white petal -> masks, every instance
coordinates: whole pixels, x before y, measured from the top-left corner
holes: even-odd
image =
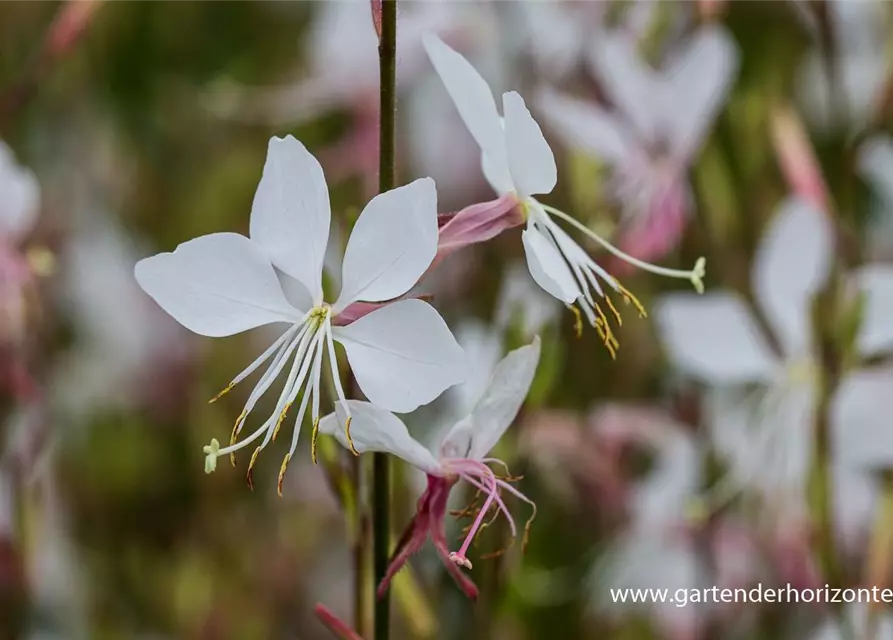
[[[557,181],[557,169],[553,153],[538,124],[528,110],[522,97],[516,92],[505,92],[503,96],[503,106],[506,148],[511,176],[519,196],[522,200],[531,195],[551,193]]]
[[[273,267],[259,248],[249,238],[233,233],[219,233],[200,237],[182,244],[172,253],[162,253],[139,261],[135,267],[135,276],[138,283],[164,310],[185,327],[201,335],[216,337],[236,334],[248,329],[275,322],[294,322],[300,319],[300,314],[287,302]]]
[[[10,149],[0,140],[0,234],[5,238],[17,241],[30,231],[35,221],[39,206],[39,187],[34,174],[28,169],[18,165]]]
[[[707,129],[712,125],[718,111],[725,99],[738,66],[738,50],[733,40],[724,29],[717,27],[704,27],[697,32],[682,55],[668,70],[664,109],[666,133],[672,156],[683,162],[690,161],[700,148]]]
[[[651,143],[657,139],[662,110],[667,107],[654,98],[660,91],[661,85],[653,70],[644,63],[636,50],[635,41],[627,35],[615,33],[602,35],[596,39],[591,59],[595,72],[603,82],[604,88],[611,101],[630,121],[641,136]]]
[[[781,206],[764,234],[754,260],[753,289],[757,299],[788,355],[801,355],[811,343],[809,324],[811,298],[827,280],[832,258],[832,234],[829,220],[824,213],[802,200],[790,197]]]
[[[856,280],[865,297],[865,304],[858,339],[858,347],[861,354],[869,356],[893,349],[893,265],[870,265],[859,270],[856,274]]]
[[[505,136],[492,92],[486,82],[463,56],[452,49],[435,36],[428,33],[422,40],[428,55],[467,127],[487,158],[488,168],[496,184],[503,185],[511,182],[505,146]]]
[[[540,341],[537,335],[531,344],[515,350],[506,355],[496,367],[483,394],[470,414],[454,426],[443,440],[440,456],[481,459],[493,448],[516,417],[526,397],[535,374],[540,355]]]
[[[555,246],[537,230],[529,228],[522,232],[522,241],[524,246],[528,267],[532,277],[546,292],[566,304],[574,302],[582,294],[569,268]]]
[[[355,225],[347,245],[342,270],[342,291],[335,308],[339,311],[355,300],[375,302],[396,298],[410,289],[419,279],[428,267],[436,254],[438,238],[436,192],[433,179],[423,178],[377,196],[366,206]]]
[[[271,137],[262,177],[254,198],[250,222],[250,238],[261,246],[276,266],[303,284],[310,292],[316,303],[322,300],[321,277],[331,218],[328,192],[323,171],[318,162],[301,143],[291,136],[283,138]]]
[[[707,295],[687,294],[671,294],[660,300],[655,309],[656,322],[668,353],[675,365],[690,375],[710,385],[743,383],[765,379],[772,373],[776,359],[770,351],[756,323],[740,298],[731,293],[716,293]]]
[[[466,358],[463,351],[436,310],[425,302],[415,299],[410,299],[389,304],[368,314],[344,327],[333,327],[334,338],[344,345],[350,363],[360,388],[370,401],[388,410],[402,413],[409,412],[432,401],[447,388],[464,381]]]
[[[889,417],[889,399],[893,390],[893,370],[866,370],[851,374],[843,380],[833,400],[832,411],[833,446],[839,462],[860,469],[893,469],[893,425]]]
[[[393,414],[370,403],[356,400],[347,400],[351,416],[350,433],[355,449],[360,453],[371,451],[389,453],[397,456],[418,468],[428,472],[435,471],[439,466],[431,452],[411,437],[404,423]],[[337,402],[335,406],[336,412],[322,418],[319,425],[319,432],[334,436],[345,448],[349,447],[345,431],[347,415],[342,402]]]
[[[540,95],[537,103],[548,124],[565,143],[612,164],[618,164],[624,161],[629,154],[633,144],[623,124],[596,104],[565,96],[546,89]]]

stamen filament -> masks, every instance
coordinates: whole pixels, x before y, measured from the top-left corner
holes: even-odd
[[[705,261],[703,257],[697,260],[694,268],[688,271],[657,266],[638,259],[619,249],[601,237],[586,226],[567,214],[553,207],[537,202],[545,211],[567,222],[596,242],[605,249],[617,257],[643,270],[662,276],[690,280],[698,293],[703,293],[703,284],[702,280],[705,274]]]
[[[281,335],[253,362],[240,373],[220,392],[208,401],[214,403],[251,374],[262,364],[268,360],[273,353],[280,349],[283,344],[292,337],[298,329],[297,325],[291,327]]]
[[[349,405],[347,403],[340,377],[334,343],[330,316],[327,316],[325,328],[326,332],[326,339],[330,362],[330,367],[337,396],[347,415],[345,429],[346,438],[350,450],[355,456],[359,456],[359,452],[355,448],[350,431],[351,417]]]

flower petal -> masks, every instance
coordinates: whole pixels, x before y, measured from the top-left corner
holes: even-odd
[[[663,110],[667,137],[672,156],[683,164],[689,162],[699,150],[706,132],[712,124],[720,107],[724,102],[738,65],[738,50],[731,36],[721,27],[704,27],[694,35],[686,49],[667,71],[665,101]]]
[[[554,297],[566,304],[572,303],[582,294],[569,268],[556,247],[536,229],[529,228],[522,232],[522,238],[530,274],[540,287]]]
[[[429,450],[411,437],[404,423],[395,415],[370,403],[356,400],[346,400],[351,416],[350,432],[352,441],[356,450],[361,453],[369,451],[390,453],[427,472],[432,472],[438,469],[439,465]],[[345,430],[347,414],[342,402],[336,402],[335,413],[330,414],[321,419],[319,429],[321,433],[334,436],[345,448],[349,448]]]
[[[789,198],[781,206],[764,234],[754,260],[753,288],[756,299],[765,312],[787,355],[801,355],[811,344],[809,319],[811,298],[827,280],[832,258],[832,232],[826,215],[803,200]]]
[[[553,91],[545,90],[540,93],[537,103],[548,124],[565,143],[612,164],[619,164],[627,159],[633,144],[623,124],[596,104],[565,96]]]
[[[840,463],[862,470],[893,469],[893,429],[889,417],[889,398],[893,389],[893,371],[886,369],[858,371],[844,378],[833,400],[832,410],[833,448]]]
[[[614,105],[627,117],[640,136],[651,142],[658,139],[661,113],[666,106],[655,101],[655,96],[659,91],[660,85],[654,71],[645,64],[636,50],[634,39],[623,33],[606,33],[597,38],[590,60],[595,72],[602,81],[606,92]]]
[[[301,143],[290,135],[284,138],[271,137],[262,177],[253,201],[250,223],[250,236],[267,254],[274,265],[300,282],[308,289],[316,302],[322,301],[321,277],[331,218],[328,190],[323,172],[318,162]]]
[[[342,292],[334,308],[339,311],[356,300],[375,302],[392,299],[408,291],[419,279],[431,263],[436,253],[438,239],[436,191],[432,178],[423,178],[377,196],[370,201],[355,224],[346,248],[342,269]]]
[[[655,309],[656,322],[669,356],[675,365],[690,375],[710,385],[743,383],[766,379],[772,372],[776,362],[751,315],[740,298],[731,293],[715,293],[706,295],[688,294],[671,294],[660,300]]]
[[[333,327],[335,339],[342,343],[360,388],[370,401],[385,409],[401,413],[409,412],[433,400],[449,387],[463,381],[465,374],[466,356],[436,310],[423,301],[411,299],[393,303],[366,315],[346,327]]]
[[[464,57],[452,49],[435,36],[428,33],[422,40],[428,55],[467,127],[486,157],[487,167],[493,184],[502,185],[511,183],[508,161],[505,146],[505,136],[492,92],[486,82]]]
[[[859,352],[865,356],[871,356],[893,349],[893,289],[893,265],[870,265],[859,270],[855,276],[861,290],[865,296],[865,304],[858,339]]]
[[[503,96],[503,107],[505,131],[505,142],[511,176],[519,196],[522,200],[531,195],[546,194],[553,190],[557,181],[557,169],[553,153],[539,126],[530,113],[522,97],[516,92],[505,92]]]
[[[532,383],[540,357],[540,340],[537,335],[531,344],[517,349],[506,355],[493,371],[487,387],[469,415],[456,424],[445,437],[441,446],[440,456],[479,459],[483,458],[493,448],[516,417]]]
[[[276,322],[296,322],[302,315],[288,303],[273,268],[261,250],[249,238],[233,233],[218,233],[200,237],[182,244],[172,253],[162,253],[139,261],[135,267],[135,276],[138,283],[162,308],[182,325],[198,334],[213,337],[232,335],[259,326]]]

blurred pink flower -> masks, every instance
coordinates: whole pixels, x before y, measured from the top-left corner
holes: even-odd
[[[673,365],[712,388],[707,405],[713,445],[730,463],[729,473],[711,490],[714,503],[723,504],[743,489],[754,489],[775,509],[769,511],[791,521],[805,517],[805,490],[811,458],[818,363],[814,348],[810,314],[811,298],[826,282],[833,256],[832,231],[828,216],[802,201],[791,198],[782,204],[764,235],[753,264],[753,293],[780,345],[781,353],[773,352],[742,299],[733,292],[720,292],[697,298],[686,294],[669,294],[657,305],[657,325]],[[851,465],[865,466],[893,455],[893,439],[879,447],[876,438],[867,439],[878,427],[887,395],[878,389],[884,382],[884,374],[866,370],[846,374],[834,398],[832,409],[832,433],[839,443],[835,451]],[[866,303],[856,347],[863,357],[893,349],[893,269],[871,264],[853,275],[853,287],[865,295]],[[744,385],[758,385],[742,399]]]
[[[606,162],[613,170],[611,192],[623,209],[620,247],[632,255],[647,260],[661,257],[677,245],[692,203],[687,175],[727,95],[738,66],[738,50],[733,40],[720,26],[701,27],[684,46],[670,58],[663,72],[659,72],[648,66],[636,50],[635,40],[625,33],[608,32],[596,39],[591,58],[594,72],[614,108],[610,111],[595,103],[561,95],[549,90],[542,91],[537,102],[547,122],[566,143]]]
[[[468,597],[477,598],[477,588],[456,566],[473,567],[466,554],[476,535],[481,529],[492,508],[505,517],[514,538],[518,532],[513,518],[500,493],[505,492],[534,507],[534,517],[537,509],[530,500],[510,484],[512,479],[497,476],[488,464],[500,465],[508,476],[506,463],[487,455],[514,420],[529,390],[539,361],[540,343],[537,336],[531,344],[510,352],[496,367],[485,390],[469,414],[454,424],[442,442],[437,456],[411,436],[403,422],[392,414],[366,402],[352,401],[336,404],[336,413],[325,417],[320,424],[320,432],[335,436],[345,448],[350,444],[343,426],[349,405],[353,418],[351,433],[356,450],[386,452],[401,458],[427,474],[427,487],[418,502],[415,515],[398,543],[387,573],[378,588],[379,595],[383,594],[393,577],[430,536],[448,570]],[[479,509],[460,550],[449,553],[444,532],[444,522],[450,490],[461,480],[486,496],[483,506]],[[523,532],[526,537],[532,515]]]

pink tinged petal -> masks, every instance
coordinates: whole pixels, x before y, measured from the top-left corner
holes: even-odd
[[[656,305],[655,316],[661,337],[670,358],[674,364],[686,373],[710,385],[746,383],[768,379],[775,369],[777,360],[770,350],[756,323],[741,299],[732,293],[716,293],[704,296],[693,294],[673,294],[665,297]]]
[[[338,301],[334,306],[336,312],[357,300],[377,302],[395,298],[407,292],[419,279],[431,263],[436,253],[438,237],[436,192],[433,179],[424,178],[379,195],[372,199],[363,211],[354,227],[346,248],[342,270],[342,290]]]
[[[828,192],[819,164],[802,123],[795,113],[788,107],[774,108],[771,116],[772,138],[779,164],[792,193],[822,211],[827,210]]]
[[[603,160],[613,165],[618,165],[624,162],[630,154],[635,143],[621,122],[595,104],[566,96],[546,89],[540,93],[537,103],[547,123],[566,144]]]
[[[656,141],[660,133],[661,115],[666,106],[656,99],[656,94],[660,93],[661,86],[655,73],[639,56],[634,40],[625,35],[611,33],[596,38],[591,60],[595,72],[602,82],[605,90],[612,103],[629,119],[640,136],[651,142]]]
[[[422,39],[425,49],[432,63],[444,84],[466,126],[480,147],[487,160],[489,177],[491,184],[502,186],[511,184],[508,161],[505,146],[505,136],[492,92],[486,82],[463,56],[452,49],[435,36],[428,34]]]
[[[522,234],[522,240],[529,270],[533,278],[546,292],[566,304],[572,303],[582,295],[573,275],[556,247],[542,234],[534,228],[528,228]]]
[[[0,236],[12,241],[19,241],[30,231],[34,224],[38,213],[40,196],[38,183],[33,173],[28,169],[18,165],[10,148],[0,141]]]
[[[519,226],[524,223],[524,217],[518,205],[517,197],[512,194],[507,194],[495,200],[471,205],[457,212],[439,231],[436,261],[441,260],[456,251],[467,246],[488,241],[507,229]]]
[[[262,248],[277,267],[303,284],[310,292],[317,304],[322,301],[321,277],[325,252],[328,240],[331,214],[327,186],[322,169],[318,162],[301,143],[290,135],[284,138],[271,137],[262,177],[253,201],[250,223],[250,237]]]
[[[893,393],[893,370],[858,371],[846,377],[842,382],[833,400],[832,406],[834,449],[840,463],[857,469],[872,470],[893,468],[893,427],[889,415],[889,399]]]
[[[372,19],[376,34],[380,40],[381,39],[382,23],[382,0],[370,0],[371,7]]]
[[[249,238],[233,233],[218,233],[200,237],[182,244],[172,253],[162,253],[139,261],[135,267],[135,276],[138,283],[164,310],[185,327],[198,334],[213,337],[232,335],[263,325],[278,322],[297,322],[302,315],[288,303],[272,266],[259,248]]]
[[[354,302],[349,305],[343,310],[336,315],[333,319],[333,326],[345,326],[366,315],[391,303],[389,302],[372,303],[368,302]]]
[[[667,179],[665,184],[655,185],[647,210],[627,228],[623,230],[620,242],[620,249],[641,260],[652,262],[665,256],[677,246],[685,229],[690,199],[687,185],[679,176]],[[607,271],[619,275],[631,272],[636,268],[621,259],[613,259]]]
[[[512,351],[496,366],[485,390],[469,415],[454,426],[446,436],[441,447],[441,456],[451,458],[468,458],[479,461],[493,448],[516,417],[526,397],[535,374],[540,354],[540,341],[537,335],[531,344]]]
[[[811,344],[809,319],[811,299],[827,280],[833,254],[833,240],[830,222],[825,214],[803,200],[789,198],[779,208],[763,237],[754,260],[753,288],[756,299],[763,309],[785,352],[789,355],[801,355]]]
[[[431,515],[429,532],[434,546],[446,569],[466,596],[473,601],[477,599],[479,592],[475,584],[452,559],[446,540],[444,522],[447,510],[449,494],[453,484],[448,481],[440,479],[432,493],[429,507]],[[432,479],[429,475],[429,485]]]
[[[516,92],[505,92],[503,96],[503,106],[505,133],[505,141],[510,173],[519,197],[522,201],[529,196],[550,193],[555,187],[557,180],[557,169],[553,153],[539,126],[530,113],[522,97]]]
[[[664,115],[665,130],[672,157],[683,164],[689,163],[697,154],[726,97],[739,65],[739,53],[735,42],[725,30],[717,26],[703,27],[693,36],[686,49],[668,69],[665,80],[665,100],[661,111]]]
[[[857,342],[860,354],[867,356],[871,356],[893,349],[893,265],[870,265],[859,270],[856,274],[856,280],[864,296],[864,308]]]
[[[388,305],[359,319],[348,326],[333,328],[334,338],[343,344],[354,374],[362,391],[372,403],[391,411],[406,413],[432,401],[446,389],[462,381],[465,375],[466,357],[444,321],[433,307],[419,300],[403,300]]]
[[[314,613],[323,625],[334,635],[342,640],[363,640],[363,638],[346,623],[339,618],[330,610],[325,606],[318,602],[314,608]]]
[[[346,400],[351,418],[350,432],[356,451],[362,453],[368,451],[385,452],[396,456],[418,468],[435,475],[440,466],[428,449],[412,438],[403,422],[393,414],[370,403],[356,400]],[[319,429],[321,433],[334,436],[345,448],[349,448],[345,430],[348,414],[341,402],[336,403],[335,412],[320,420]]]

